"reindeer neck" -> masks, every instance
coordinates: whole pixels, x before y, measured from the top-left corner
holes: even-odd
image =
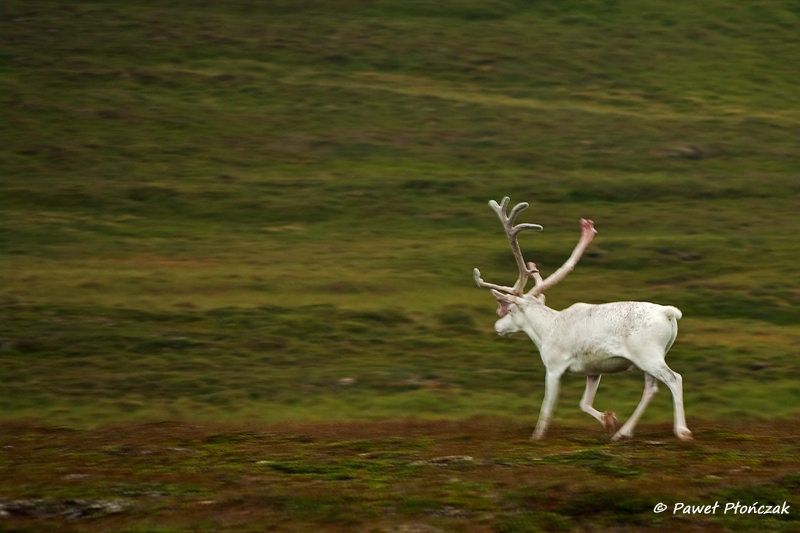
[[[541,348],[541,342],[545,334],[550,328],[552,324],[559,312],[544,305],[538,305],[534,306],[530,306],[525,309],[525,313],[528,319],[523,329],[530,338],[536,344],[537,348]]]

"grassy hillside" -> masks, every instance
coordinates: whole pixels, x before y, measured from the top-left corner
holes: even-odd
[[[547,296],[557,310],[577,301],[649,300],[682,308],[681,333],[667,361],[684,376],[688,420],[772,417],[796,419],[799,412],[800,279],[797,274],[800,194],[800,11],[794,3],[556,1],[286,1],[154,2],[6,0],[0,7],[0,202],[2,206],[0,416],[83,426],[105,421],[171,419],[258,421],[505,415],[533,425],[543,391],[543,368],[529,339],[495,337],[493,299],[471,282],[472,267],[499,284],[514,281],[515,267],[500,226],[485,202],[505,196],[532,204],[522,218],[545,225],[545,232],[522,238],[524,253],[547,273],[567,258],[579,235],[579,217],[593,218],[600,234],[574,273]],[[597,407],[629,414],[641,395],[642,375],[606,376],[598,394]],[[583,379],[567,377],[555,423],[600,429],[577,408]],[[645,414],[644,422],[664,422],[671,417],[671,400],[665,389]]]

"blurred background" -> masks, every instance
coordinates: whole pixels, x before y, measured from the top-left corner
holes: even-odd
[[[495,301],[471,281],[474,266],[493,283],[512,284],[517,271],[501,227],[486,201],[531,202],[519,221],[542,223],[545,231],[520,237],[523,253],[547,275],[563,263],[578,240],[581,217],[594,219],[599,234],[573,274],[548,293],[548,304],[558,310],[580,301],[646,300],[680,307],[684,317],[668,363],[684,377],[687,419],[793,418],[800,414],[800,288],[797,208],[800,197],[800,8],[793,2],[537,1],[320,0],[188,2],[5,0],[0,7],[0,201],[2,206],[0,312],[0,416],[82,426],[111,421],[179,419],[226,421],[266,421],[499,415],[535,421],[543,393],[544,368],[528,337],[498,338],[493,331]],[[636,372],[603,379],[595,406],[627,416],[639,400],[644,379]],[[578,409],[584,378],[566,377],[554,423],[597,424]],[[644,423],[671,420],[671,395],[662,392],[644,415]]]

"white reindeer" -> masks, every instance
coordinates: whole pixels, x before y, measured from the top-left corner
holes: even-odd
[[[544,281],[533,263],[525,263],[517,239],[517,234],[524,230],[542,230],[542,226],[535,224],[513,225],[518,214],[529,206],[526,202],[518,204],[506,215],[509,198],[505,197],[500,205],[493,200],[488,203],[502,221],[519,270],[519,278],[512,288],[482,281],[478,268],[474,269],[474,278],[479,287],[491,289],[499,305],[497,312],[502,318],[495,323],[495,330],[502,336],[523,330],[537,346],[546,369],[545,394],[538,422],[531,438],[537,440],[544,438],[558,395],[560,379],[566,371],[587,375],[586,388],[580,403],[581,409],[597,419],[615,440],[631,437],[635,426],[651,399],[658,390],[657,380],[662,381],[672,392],[674,407],[674,433],[682,440],[692,440],[691,433],[686,424],[682,396],[682,377],[667,366],[664,358],[677,336],[677,321],[682,315],[678,308],[643,302],[618,302],[596,305],[577,303],[559,312],[546,306],[544,292],[562,280],[574,267],[589,244],[597,233],[591,220],[581,219],[582,233],[580,241],[565,264]],[[644,371],[645,385],[642,398],[631,417],[620,429],[614,412],[601,413],[591,406],[602,374],[632,370],[634,366]],[[523,293],[529,277],[533,277],[535,285],[529,292]]]

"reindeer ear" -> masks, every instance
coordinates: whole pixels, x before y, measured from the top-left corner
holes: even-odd
[[[492,289],[491,291],[497,301],[498,305],[497,314],[502,317],[508,314],[510,305],[515,303],[513,297]]]

